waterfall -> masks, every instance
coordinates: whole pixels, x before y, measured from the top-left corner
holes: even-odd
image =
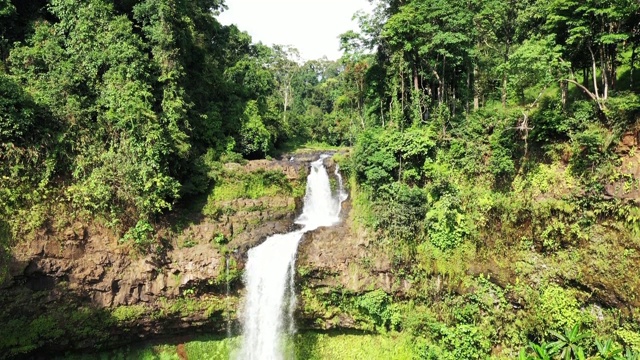
[[[225,271],[226,293],[225,300],[226,324],[226,328],[227,338],[231,338],[231,312],[229,304],[230,290],[230,284],[229,255],[225,255]]]
[[[298,244],[304,233],[322,226],[330,226],[338,222],[341,204],[345,197],[341,178],[338,178],[340,188],[335,196],[332,192],[328,174],[324,164],[327,155],[322,155],[319,160],[312,162],[308,177],[302,213],[294,223],[302,225],[302,229],[285,234],[277,234],[266,239],[264,243],[249,250],[244,277],[247,292],[244,306],[243,321],[243,338],[238,360],[282,360],[293,356],[285,354],[286,335],[294,333],[295,327],[293,318],[296,302],[294,284],[296,255]]]
[[[335,168],[335,172],[334,172],[338,180],[338,197],[340,204],[348,198],[348,193],[344,188],[342,176],[340,172],[340,166],[336,164]],[[338,215],[340,214],[339,213],[341,209],[338,210]]]

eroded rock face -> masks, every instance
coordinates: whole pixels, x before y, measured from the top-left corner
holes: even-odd
[[[292,223],[302,206],[302,199],[289,196],[278,195],[257,199],[237,199],[221,203],[219,207],[234,210],[213,218],[193,218],[188,226],[176,233],[167,228],[159,230],[157,242],[165,244],[154,251],[143,254],[126,245],[121,244],[111,230],[100,226],[77,223],[60,232],[44,231],[32,241],[19,243],[13,250],[7,281],[0,286],[0,302],[7,302],[12,313],[24,315],[26,323],[55,309],[88,308],[101,313],[121,313],[107,327],[108,338],[120,335],[125,339],[147,337],[153,334],[172,334],[196,330],[205,326],[210,331],[223,331],[226,321],[234,319],[241,293],[241,275],[246,259],[246,252],[273,234],[288,232],[297,226]],[[298,267],[308,268],[312,275],[303,280],[312,288],[337,287],[355,292],[376,288],[392,291],[390,263],[379,256],[373,261],[366,234],[353,233],[351,219],[337,226],[319,229],[306,235],[300,246]],[[255,171],[261,169],[282,171],[288,180],[305,181],[309,161],[316,160],[319,154],[311,153],[292,159],[288,156],[279,161],[254,160],[244,165],[227,165],[229,171]],[[72,344],[47,344],[44,351],[59,351],[71,348],[93,347],[105,343],[106,338]],[[349,200],[343,204],[343,217],[348,218],[350,204]],[[231,294],[226,294],[226,280],[231,280]],[[328,170],[333,173],[335,164],[327,159]],[[353,319],[345,318],[342,325],[348,327]]]
[[[171,229],[171,218],[155,227],[159,229],[153,246],[142,251],[136,250],[133,244],[123,244],[113,231],[96,224],[74,224],[60,231],[45,228],[31,240],[19,242],[8,256],[1,256],[0,260],[8,260],[7,276],[0,286],[0,322],[7,325],[0,329],[0,359],[38,356],[62,351],[119,345],[150,336],[180,334],[204,330],[223,331],[234,318],[239,302],[241,281],[240,276],[246,251],[272,234],[290,231],[302,201],[284,193],[257,199],[233,199],[216,205],[229,211],[215,216],[181,214],[182,230]],[[232,171],[255,171],[260,169],[282,171],[289,181],[305,181],[308,164],[288,160],[229,165]]]
[[[225,256],[221,251],[221,247],[211,240],[217,233],[224,233],[218,223],[204,222],[188,227],[164,254],[140,255],[132,252],[130,248],[121,246],[107,230],[98,228],[84,229],[81,234],[70,239],[65,232],[65,240],[61,241],[56,235],[41,235],[34,241],[19,244],[14,250],[14,258],[9,269],[9,280],[3,285],[4,291],[23,286],[35,291],[51,290],[60,282],[66,283],[68,289],[90,299],[93,305],[108,307],[151,302],[161,297],[170,299],[182,295],[184,290],[198,287],[202,284],[219,282],[225,270]],[[290,228],[293,216],[283,216],[279,212],[274,220],[266,209],[258,218],[264,220],[263,226],[257,226],[240,234],[227,245],[236,249],[237,255],[245,251],[258,241],[272,234],[285,231]],[[245,221],[246,214],[225,218],[225,223],[232,227]],[[189,238],[192,243],[184,246],[184,238]]]
[[[35,291],[52,290],[59,282],[64,282],[68,289],[90,299],[93,305],[108,307],[152,302],[160,297],[170,299],[180,296],[185,290],[199,287],[203,284],[217,283],[224,275],[226,261],[221,242],[216,244],[215,237],[221,236],[232,241],[224,246],[225,251],[233,250],[241,268],[242,254],[272,234],[285,232],[292,228],[294,217],[299,210],[300,200],[285,196],[274,196],[257,199],[238,199],[219,204],[223,207],[233,209],[233,214],[222,215],[215,219],[204,218],[195,221],[177,235],[161,230],[159,236],[171,237],[162,252],[140,254],[121,244],[110,230],[96,226],[88,226],[78,223],[60,233],[43,232],[32,241],[19,243],[13,250],[13,258],[10,264],[8,280],[1,287],[5,290],[25,286]],[[257,160],[243,166],[236,164],[238,171],[252,171],[263,169],[282,171],[291,180],[305,179],[306,175],[306,163],[298,162]]]
[[[398,290],[393,283],[391,262],[369,242],[370,234],[354,232],[353,219],[349,216],[352,203],[348,200],[343,203],[342,217],[345,219],[339,224],[332,227],[324,227],[305,234],[299,248],[297,266],[303,272],[310,273],[305,278],[309,287],[330,287],[343,289],[350,292],[360,293],[374,289],[382,289],[390,293]]]

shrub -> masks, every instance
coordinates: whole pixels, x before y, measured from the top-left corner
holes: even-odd
[[[421,225],[426,212],[426,196],[423,190],[417,187],[410,187],[404,184],[395,182],[380,188],[380,197],[374,202],[374,206],[377,216],[376,227],[392,238],[411,243],[415,243],[419,242],[421,235]]]
[[[122,322],[130,322],[138,319],[142,317],[146,312],[145,305],[122,305],[124,306],[119,306],[114,309],[111,314],[117,321]]]
[[[572,136],[571,140],[573,157],[571,157],[570,164],[572,171],[577,174],[582,174],[588,171],[593,172],[597,167],[605,158],[605,154],[606,146],[605,142],[609,136],[607,130],[596,125],[592,125],[585,130]]]
[[[539,300],[539,316],[542,316],[547,329],[558,330],[566,328],[570,328],[577,324],[590,322],[588,315],[581,312],[579,304],[574,293],[552,283],[543,290]]]
[[[388,329],[392,324],[392,322],[396,317],[392,309],[392,300],[390,296],[382,290],[378,289],[364,294],[359,297],[357,301],[357,308],[363,313],[368,316],[377,328]]]
[[[135,226],[130,228],[124,235],[120,241],[123,242],[131,243],[135,246],[137,250],[143,251],[147,250],[153,241],[152,234],[154,230],[152,225],[146,220],[141,219],[137,222]]]
[[[460,200],[455,194],[446,193],[439,199],[432,203],[429,210],[426,214],[426,228],[430,241],[433,245],[441,250],[446,250],[458,247],[470,233],[470,228],[467,222],[467,217],[464,212],[460,207]]]
[[[244,121],[240,133],[240,144],[241,152],[246,155],[259,155],[266,156],[272,146],[271,135],[265,126],[260,115],[257,102],[253,100],[247,103],[244,115]]]
[[[383,132],[371,130],[365,132],[359,137],[354,150],[353,159],[353,169],[357,178],[360,183],[371,187],[376,190],[385,184],[393,182],[394,177],[393,175],[399,164],[394,154],[380,139],[385,136]]]
[[[31,130],[36,119],[36,107],[34,103],[19,85],[6,75],[0,73],[0,115],[0,143],[16,142],[22,140]]]
[[[479,328],[473,325],[465,324],[461,324],[452,329],[445,329],[443,342],[445,346],[449,351],[444,358],[453,360],[462,359],[485,359],[487,356],[491,348],[491,342],[482,332]]]

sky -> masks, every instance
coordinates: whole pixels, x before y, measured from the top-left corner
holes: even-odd
[[[318,59],[324,56],[331,60],[337,60],[341,55],[338,36],[348,30],[358,30],[357,22],[352,20],[353,14],[359,10],[367,11],[372,8],[367,0],[224,0],[229,9],[221,13],[218,20],[224,25],[235,24],[242,30],[250,34],[255,43],[260,41],[267,45],[291,45],[299,50],[303,60]]]

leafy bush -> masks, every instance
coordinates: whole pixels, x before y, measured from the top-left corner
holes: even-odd
[[[609,98],[608,103],[607,116],[611,123],[609,125],[619,130],[623,130],[627,127],[634,124],[637,120],[640,113],[640,97],[637,93],[631,92],[618,92],[616,96]]]
[[[250,199],[256,199],[266,196],[273,196],[277,194],[289,194],[294,190],[282,172],[278,171],[258,169],[257,171],[248,173],[241,172],[233,173],[222,179],[215,185],[209,201],[227,201],[241,198]]]
[[[399,164],[392,150],[382,141],[386,133],[370,130],[364,132],[358,139],[353,155],[353,170],[357,179],[360,183],[371,187],[376,190],[385,184],[393,182],[395,172]]]
[[[30,132],[36,120],[37,114],[36,105],[19,85],[6,75],[0,73],[0,115],[0,143],[18,142],[19,143],[24,142],[24,139],[31,136]]]
[[[635,331],[627,329],[618,329],[615,333],[619,338],[622,342],[624,344],[630,347],[634,350],[640,352],[640,332]]]
[[[423,190],[418,187],[410,187],[404,184],[395,182],[388,185],[382,186],[379,192],[379,197],[374,202],[373,207],[376,213],[376,228],[380,229],[392,239],[396,239],[411,243],[418,243],[421,237],[421,225],[426,212],[426,196]]]
[[[396,315],[391,307],[392,301],[391,296],[379,289],[364,294],[359,297],[357,301],[357,306],[364,314],[368,316],[377,328],[388,329],[395,321]]]
[[[211,185],[218,179],[222,171],[222,163],[221,163],[223,156],[221,156],[221,161],[216,161],[217,155],[215,149],[208,149],[207,152],[198,157],[190,166],[192,175],[187,179],[186,179],[181,188],[181,195],[193,195],[205,193],[209,190]],[[239,155],[234,153],[232,154]]]
[[[146,312],[146,305],[123,305],[115,308],[111,313],[111,314],[117,321],[122,322],[129,322],[137,320],[141,318]]]
[[[257,102],[255,101],[251,101],[247,103],[244,115],[244,121],[240,133],[240,141],[239,145],[242,153],[246,155],[256,155],[256,154],[264,156],[269,152],[272,146],[271,134],[270,133],[265,126],[260,115]]]
[[[585,130],[581,132],[574,134],[571,139],[572,149],[572,156],[570,162],[571,167],[573,172],[577,174],[583,174],[588,171],[593,172],[605,158],[606,145],[606,141],[609,135],[607,130],[596,125],[592,125]]]
[[[462,324],[450,329],[448,328],[444,330],[444,335],[443,343],[448,352],[443,358],[453,360],[462,359],[485,359],[491,348],[491,342],[482,332],[477,326],[466,324]]]
[[[498,130],[491,136],[490,140],[491,154],[488,163],[488,167],[489,171],[499,182],[504,181],[515,174],[515,162],[517,141],[514,141],[513,135],[517,132],[512,129],[505,129],[503,130]]]
[[[543,290],[539,300],[540,314],[544,317],[543,319],[548,329],[559,330],[566,328],[570,328],[577,324],[587,324],[591,321],[588,315],[581,312],[579,304],[575,296],[571,291],[554,284],[550,284]]]
[[[10,253],[10,247],[13,243],[12,238],[12,234],[9,223],[4,220],[1,211],[0,214],[0,284],[3,284],[5,280],[5,277],[8,273],[8,269]]]
[[[447,193],[431,204],[426,214],[425,225],[429,240],[434,246],[442,250],[452,249],[458,247],[470,233],[470,228],[467,222],[467,217],[460,206],[460,199],[454,194]]]
[[[146,220],[141,219],[137,222],[135,226],[129,229],[124,235],[120,241],[133,244],[137,249],[143,251],[147,250],[152,243],[153,243],[153,239],[152,235],[154,230],[152,225]]]
[[[530,134],[531,139],[541,146],[547,146],[551,143],[568,140],[574,134],[585,130],[588,125],[594,123],[596,119],[593,102],[589,101],[574,101],[567,110],[564,110],[560,101],[556,97],[547,97],[541,98],[538,110],[532,113],[529,125],[533,127]]]

